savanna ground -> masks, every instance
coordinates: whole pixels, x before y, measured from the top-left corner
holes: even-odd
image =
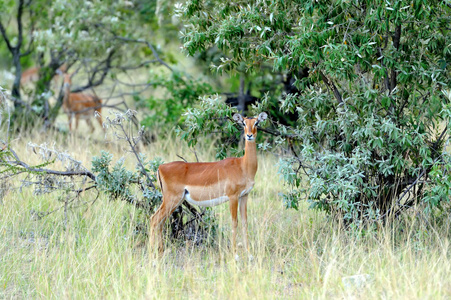
[[[259,168],[254,189],[249,197],[249,236],[254,260],[249,262],[243,248],[239,247],[240,261],[236,261],[230,249],[231,220],[227,204],[213,208],[218,224],[218,231],[214,240],[207,244],[198,246],[188,242],[168,242],[167,249],[161,258],[156,258],[148,248],[135,246],[146,237],[135,228],[148,220],[137,210],[125,202],[111,201],[103,195],[93,203],[96,193],[86,191],[82,199],[90,202],[66,212],[62,209],[40,219],[36,217],[36,212],[52,211],[63,206],[59,194],[35,196],[30,187],[11,191],[0,201],[0,298],[7,299],[49,298],[66,299],[188,298],[225,299],[266,298],[273,299],[300,298],[391,299],[395,298],[450,299],[451,293],[450,216],[441,216],[439,224],[431,224],[420,215],[413,212],[394,225],[387,224],[377,229],[341,231],[337,222],[330,220],[322,213],[308,209],[307,203],[298,211],[285,209],[278,193],[285,188],[279,180],[277,172],[277,157],[259,152]],[[59,138],[36,131],[29,135],[21,135],[12,141],[11,146],[31,164],[38,164],[39,160],[26,145],[29,140],[38,143],[56,141],[59,148],[66,149],[89,167],[92,158],[105,149],[113,153],[115,160],[125,155],[121,145],[106,143],[97,126],[95,138]],[[177,153],[191,161],[195,160],[193,153],[175,137],[157,141],[141,149],[148,157],[161,156],[166,161],[177,160]],[[197,149],[200,161],[208,161],[214,157],[213,150],[208,141],[203,141]],[[133,154],[125,154],[129,166],[134,167]]]

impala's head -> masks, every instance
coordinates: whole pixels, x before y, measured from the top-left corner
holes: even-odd
[[[63,77],[63,79],[64,85],[63,83],[64,88],[70,87],[71,83],[71,74],[66,73],[61,70],[62,69],[57,69],[56,72],[56,74]]]
[[[255,141],[257,134],[257,125],[261,122],[265,121],[267,119],[267,115],[264,111],[257,116],[259,117],[249,118],[244,118],[239,114],[238,113],[233,115],[233,119],[239,124],[243,125],[245,138],[248,141]]]

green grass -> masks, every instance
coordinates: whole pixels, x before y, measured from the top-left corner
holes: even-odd
[[[58,298],[120,299],[135,298],[158,299],[162,298],[251,299],[321,298],[358,299],[378,298],[393,299],[450,299],[451,293],[450,217],[442,217],[441,225],[428,223],[416,214],[407,217],[397,225],[390,224],[377,230],[369,229],[357,232],[340,230],[338,225],[319,212],[308,210],[306,204],[297,211],[284,209],[278,193],[285,188],[279,180],[274,157],[260,154],[256,185],[249,198],[249,239],[254,260],[249,263],[242,247],[238,249],[241,259],[238,263],[230,251],[231,220],[227,204],[213,208],[218,222],[219,233],[215,244],[197,247],[189,243],[168,243],[164,255],[157,259],[148,248],[135,246],[142,236],[136,234],[135,225],[143,220],[142,214],[126,203],[110,200],[103,195],[93,204],[70,210],[65,214],[63,208],[37,221],[34,211],[49,211],[63,206],[56,195],[33,195],[31,188],[10,191],[0,204],[0,298]],[[60,143],[89,167],[92,155],[97,155],[102,148],[114,153],[115,160],[124,155],[120,147],[99,143],[94,140],[72,138]],[[167,161],[176,160],[178,153],[193,162],[195,155],[175,139],[166,139],[142,149],[149,157],[160,155]],[[16,139],[12,144],[19,154],[31,163],[39,163],[37,156],[24,146],[30,140],[34,142],[48,141],[53,137],[36,136]],[[198,147],[200,160],[212,160],[212,148],[205,141]],[[366,281],[361,284],[348,278],[353,275],[363,275]],[[94,200],[95,193],[86,191],[82,200]],[[126,154],[127,162],[133,168],[133,156]]]

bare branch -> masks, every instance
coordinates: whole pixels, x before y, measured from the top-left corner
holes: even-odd
[[[34,50],[32,46],[34,41],[34,37],[33,33],[35,28],[35,24],[33,16],[33,12],[31,9],[29,12],[29,19],[31,20],[30,33],[29,32],[30,39],[26,51],[20,54],[21,57],[27,56],[27,55],[31,54],[33,50]],[[25,5],[30,5],[31,0]]]
[[[381,58],[383,55],[382,50],[379,46],[377,50],[378,51],[378,55],[381,59],[380,58],[382,68],[384,69],[385,73],[384,81],[385,87],[386,90],[390,90],[390,83],[387,71],[385,68],[384,61],[383,63],[383,58]]]
[[[190,149],[192,153],[193,152],[194,153],[196,160],[196,162],[200,162],[199,161],[197,154],[198,153],[194,150],[196,149]]]
[[[343,103],[342,98],[341,93],[340,93],[335,85],[331,80],[326,77],[324,73],[320,70],[319,69],[319,73],[322,79],[328,87],[332,90],[335,97],[341,105],[342,101]]]
[[[111,68],[117,69],[123,71],[133,70],[141,68],[145,66],[159,61],[155,59],[153,60],[148,60],[141,63],[135,66],[114,66]]]
[[[26,170],[30,172],[39,173],[43,173],[52,175],[71,176],[87,176],[93,180],[94,181],[96,181],[96,176],[92,173],[88,171],[58,171],[42,168],[38,168],[32,167],[27,164],[21,160],[17,154],[16,155],[15,151],[9,148],[8,151],[12,154],[15,159],[15,162],[9,162],[10,164],[14,164],[22,167]]]
[[[187,160],[181,156],[177,154],[176,155],[176,156],[183,160],[185,162],[187,162]]]
[[[119,36],[115,35],[114,38],[127,42],[136,43],[141,43],[147,45],[147,46],[152,52],[158,62],[167,68],[172,72],[173,72],[173,69],[160,58],[157,51],[156,50],[150,42],[140,39],[133,39]]]
[[[18,41],[16,47],[16,49],[20,49],[22,45],[23,39],[23,28],[22,19],[24,2],[23,0],[19,0],[19,4],[17,16],[18,34]]]
[[[401,24],[397,25],[395,29],[395,33],[393,39],[393,45],[397,51],[398,50],[399,50],[401,34]],[[397,72],[394,68],[391,70],[390,83],[390,92],[392,92],[395,88],[397,84]]]
[[[142,162],[135,147],[137,142],[132,142],[132,140],[125,130],[125,129],[122,123],[121,123],[119,124],[118,124],[122,131],[126,140],[128,143],[130,147],[130,148],[134,154],[140,167],[142,172],[146,177],[149,185],[155,190],[156,188],[151,179]]]
[[[101,85],[104,81],[107,75],[111,68],[111,63],[115,52],[113,49],[108,55],[106,59],[102,61],[100,61],[94,69],[88,80],[88,84],[86,85],[73,90],[70,92],[76,93]],[[98,80],[94,81],[96,76],[99,72],[101,72],[101,76]],[[100,66],[105,65],[105,67],[100,68],[102,67]]]
[[[12,54],[14,52],[13,47],[12,47],[8,37],[7,36],[6,31],[1,21],[0,22],[0,32],[2,33],[3,39],[4,39],[7,46],[7,47]]]
[[[258,125],[258,130],[259,130],[272,135],[277,136],[288,138],[296,139],[300,139],[298,138],[300,137],[294,134],[285,134],[278,131],[273,130],[259,127]]]
[[[29,104],[22,100],[12,96],[9,96],[7,97],[17,105],[19,105],[23,106],[29,111],[31,111],[36,113],[38,112],[29,105]]]

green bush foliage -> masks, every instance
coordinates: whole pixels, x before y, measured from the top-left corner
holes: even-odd
[[[145,106],[149,108],[150,112],[141,123],[150,129],[162,128],[162,125],[172,124],[174,126],[165,127],[172,128],[179,124],[183,113],[187,108],[193,106],[199,97],[213,92],[212,87],[208,83],[196,80],[188,75],[178,72],[174,72],[169,75],[167,74],[153,74],[150,80],[154,88],[160,88],[164,91],[162,95],[155,95],[151,97],[145,102]]]
[[[451,59],[451,33],[448,25],[451,8],[443,1],[282,1],[240,1],[232,3],[212,0],[197,0],[178,6],[177,14],[191,25],[183,32],[184,50],[191,55],[215,46],[225,53],[221,64],[213,67],[218,71],[232,71],[244,64],[248,72],[257,71],[266,66],[272,66],[273,70],[294,74],[305,67],[309,69],[309,76],[296,81],[299,93],[280,95],[277,105],[264,99],[256,110],[276,109],[285,114],[296,114],[297,120],[293,127],[276,124],[277,145],[284,141],[292,153],[279,162],[281,178],[293,189],[283,197],[288,207],[298,208],[298,201],[306,199],[315,208],[325,210],[346,223],[381,220],[396,215],[419,203],[426,211],[450,202],[451,163],[448,145],[449,141],[450,98],[441,92],[451,85],[449,66]],[[204,130],[212,119],[207,109],[189,110],[192,115],[187,121],[194,128],[186,131],[190,134]],[[226,126],[224,130],[235,130]]]
[[[111,200],[120,199],[136,205],[144,209],[145,212],[153,212],[157,206],[161,203],[161,192],[145,184],[146,180],[146,176],[142,171],[141,166],[138,165],[134,171],[128,170],[124,165],[124,159],[120,159],[111,167],[113,156],[106,151],[102,151],[99,157],[93,157],[92,164],[92,171],[96,176],[96,184],[98,189],[109,195]],[[146,161],[145,157],[141,155],[140,160],[146,168],[146,171],[150,173],[153,182],[157,182],[156,178],[156,174],[159,165],[163,163],[161,159],[157,158],[151,161]],[[137,186],[141,187],[141,194],[131,189]]]

